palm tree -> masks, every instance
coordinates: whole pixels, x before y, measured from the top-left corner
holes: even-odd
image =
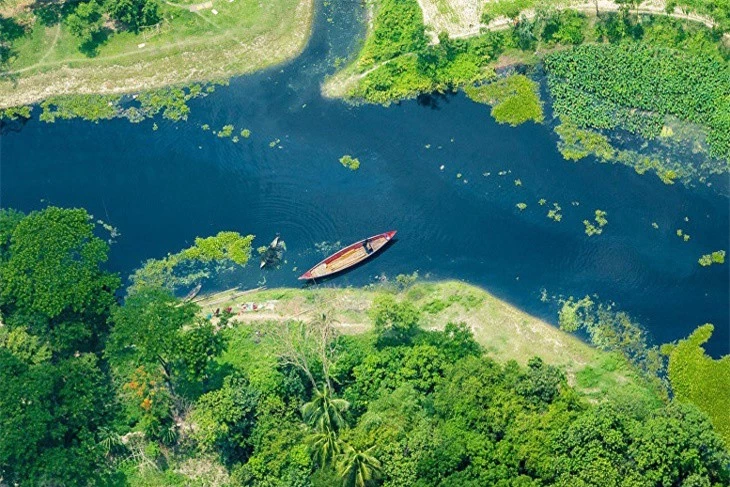
[[[359,451],[347,444],[345,450],[338,464],[338,474],[342,478],[344,487],[364,487],[372,480],[378,477],[381,469],[381,462],[369,453],[376,447],[374,446],[364,451]]]
[[[342,453],[343,449],[343,445],[342,441],[338,439],[336,433],[332,432],[315,432],[309,436],[307,441],[314,461],[323,466],[330,464],[334,459]]]
[[[313,399],[302,406],[301,410],[304,421],[312,427],[317,433],[331,434],[335,435],[346,425],[344,414],[348,409],[350,404],[347,400],[333,397],[332,392],[329,386],[325,385],[321,391],[317,388]]]

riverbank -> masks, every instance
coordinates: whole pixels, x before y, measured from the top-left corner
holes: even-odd
[[[621,10],[621,4],[610,0],[572,2],[563,0],[552,0],[546,3],[505,1],[487,3],[483,9],[473,2],[462,0],[415,0],[398,3],[381,0],[369,6],[369,24],[363,48],[353,62],[331,76],[322,85],[321,90],[324,97],[389,104],[400,99],[411,98],[421,93],[453,89],[490,79],[492,71],[501,67],[508,61],[512,64],[535,64],[549,52],[580,44],[598,42],[617,33],[600,32],[596,25],[599,15],[617,15]],[[670,19],[696,27],[722,28],[723,22],[680,6],[668,10],[664,1],[648,0],[638,4],[630,10],[630,14]],[[542,28],[548,24],[557,35],[545,42],[540,42],[540,33],[534,30],[538,25]],[[430,46],[430,68],[417,72],[415,65]],[[391,89],[383,98],[374,95],[370,85]],[[717,43],[730,47],[730,33],[725,33]],[[438,50],[445,50],[451,58],[447,63],[439,59]],[[519,35],[505,33],[511,30],[516,31],[519,24],[526,26]],[[401,78],[401,85],[393,90],[393,77]],[[561,11],[568,14],[567,22],[560,23]],[[651,40],[660,45],[665,41],[658,37]],[[489,34],[493,34],[486,43],[479,40]],[[572,13],[582,17],[581,22]],[[446,41],[447,46],[438,46]]]
[[[68,94],[116,94],[137,92],[165,86],[224,79],[262,69],[288,60],[299,54],[307,44],[311,31],[314,13],[314,0],[272,0],[265,2],[254,0],[216,0],[197,5],[165,3],[161,5],[162,19],[160,23],[135,33],[125,31],[111,34],[92,56],[80,52],[77,39],[71,34],[63,20],[48,26],[35,19],[23,35],[11,41],[9,58],[0,77],[0,108],[31,104],[52,96]]]
[[[729,171],[730,141],[726,128],[728,108],[723,96],[728,77],[729,39],[720,30],[728,23],[722,12],[715,12],[716,18],[675,9],[668,11],[662,2],[644,2],[632,9],[622,9],[616,2],[572,3],[556,0],[544,5],[529,1],[488,3],[478,14],[470,2],[451,0],[434,3],[429,0],[380,0],[374,4],[372,18],[363,47],[351,64],[325,81],[321,90],[324,96],[344,99],[354,103],[372,103],[385,105],[429,93],[451,93],[463,90],[473,100],[493,106],[491,113],[497,122],[517,125],[531,120],[540,124],[543,120],[540,84],[546,85],[553,116],[545,122],[554,125],[560,140],[557,147],[566,160],[578,160],[592,155],[602,161],[627,165],[640,173],[653,172],[666,184],[711,184],[711,176]],[[617,129],[631,133],[631,143],[642,150],[624,150],[627,139]],[[698,72],[707,73],[699,83],[693,76]],[[480,89],[490,96],[472,96]],[[719,100],[709,104],[703,100]]]
[[[204,316],[211,316],[214,323],[218,322],[214,312],[221,312],[230,307],[233,314],[228,326],[278,326],[289,320],[311,321],[323,312],[327,313],[342,333],[349,334],[367,333],[374,327],[369,312],[376,297],[384,292],[393,293],[397,299],[412,303],[421,311],[421,324],[424,329],[442,329],[448,323],[466,323],[477,340],[487,351],[489,356],[500,362],[514,360],[524,366],[532,356],[538,356],[548,363],[564,370],[571,384],[588,397],[599,400],[608,396],[625,395],[648,397],[658,401],[661,395],[620,356],[595,349],[574,336],[524,312],[478,287],[453,280],[437,282],[419,282],[403,289],[390,285],[378,285],[361,288],[313,288],[305,289],[283,288],[255,291],[243,293],[237,290],[200,297],[196,302],[200,305]]]

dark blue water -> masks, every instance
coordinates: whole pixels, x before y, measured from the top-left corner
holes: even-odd
[[[637,175],[632,169],[585,160],[578,163],[565,162],[556,149],[556,137],[550,126],[527,124],[516,129],[494,123],[486,106],[475,104],[461,95],[407,102],[387,108],[374,106],[353,107],[320,97],[319,86],[336,56],[354,52],[361,27],[357,3],[343,2],[335,12],[320,13],[311,43],[303,55],[288,65],[237,79],[209,97],[194,101],[188,123],[148,122],[136,125],[121,120],[95,124],[76,121],[47,124],[32,119],[18,131],[6,130],[2,138],[0,193],[2,206],[28,211],[50,205],[85,207],[123,232],[111,252],[110,267],[126,275],[146,258],[159,257],[189,245],[195,237],[231,230],[258,235],[257,245],[265,244],[279,231],[288,245],[287,262],[278,270],[263,273],[254,265],[209,285],[255,285],[265,279],[268,286],[300,285],[295,277],[322,258],[313,246],[324,241],[347,243],[385,230],[398,229],[398,241],[377,258],[328,284],[341,285],[371,283],[375,274],[391,276],[416,270],[433,278],[458,278],[476,284],[530,312],[555,322],[557,305],[540,301],[543,288],[549,295],[578,296],[597,293],[603,301],[614,301],[648,328],[657,344],[683,337],[705,321],[717,325],[708,349],[714,355],[729,353],[729,265],[700,268],[696,259],[709,251],[730,248],[728,197],[713,189],[663,185],[653,174]],[[252,137],[237,144],[199,129],[205,122],[215,129],[229,123],[252,130]],[[586,237],[582,221],[593,218],[595,208],[607,211],[608,224],[600,236]],[[352,173],[337,162],[346,153],[360,158],[362,168]],[[562,221],[556,223],[545,216],[554,201],[562,207]],[[688,243],[675,235],[680,228],[692,237]],[[522,213],[514,206],[521,201],[529,206]]]

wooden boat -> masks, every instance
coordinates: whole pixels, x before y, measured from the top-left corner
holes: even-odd
[[[390,231],[370,237],[352,244],[342,249],[323,260],[298,278],[300,280],[306,280],[322,278],[348,269],[374,255],[384,248],[384,247],[395,235],[397,231]]]
[[[200,291],[202,287],[202,283],[198,283],[185,297],[183,300],[184,302],[188,302],[195,298],[197,296]]]

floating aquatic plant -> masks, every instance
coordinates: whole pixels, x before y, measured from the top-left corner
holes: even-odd
[[[232,134],[234,129],[234,125],[228,124],[223,127],[219,132],[218,130],[217,136],[220,138],[224,138],[231,137]]]
[[[547,217],[557,222],[561,221],[562,219],[562,214],[560,213],[562,209],[558,203],[553,203],[553,209],[549,210],[547,214]]]
[[[358,158],[354,158],[349,155],[343,155],[339,160],[342,165],[347,168],[354,171],[360,168],[360,162]]]
[[[720,251],[715,251],[710,254],[705,254],[701,256],[698,262],[701,266],[709,266],[713,264],[723,264],[725,261],[726,250],[718,250]]]

